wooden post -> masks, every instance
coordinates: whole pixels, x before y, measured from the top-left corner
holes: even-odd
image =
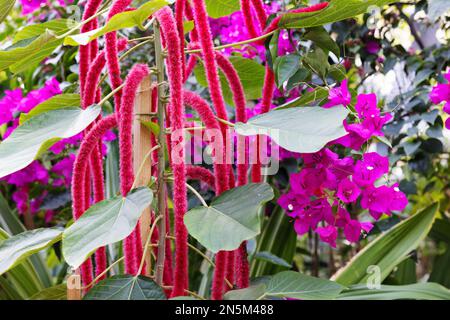
[[[81,300],[82,298],[81,281],[81,277],[79,273],[75,272],[74,274],[70,275],[67,279],[67,300]]]
[[[133,165],[135,175],[137,175],[140,167],[145,159],[145,163],[139,177],[136,176],[137,180],[136,187],[147,186],[151,178],[151,157],[144,158],[152,147],[150,138],[151,132],[141,121],[151,121],[150,112],[151,114],[151,77],[147,76],[141,83],[135,100],[135,115],[133,127]],[[151,221],[151,208],[146,208],[140,219],[140,227],[142,244],[144,247],[150,231]],[[146,266],[145,275],[150,276],[151,268],[151,252],[149,249],[145,258]]]

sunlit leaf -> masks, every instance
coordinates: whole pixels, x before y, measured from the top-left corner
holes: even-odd
[[[166,298],[165,294],[162,288],[155,283],[152,279],[143,276],[117,275],[101,281],[97,284],[84,296],[83,300],[165,300]]]
[[[415,249],[426,236],[430,230],[435,219],[438,208],[438,204],[433,205],[417,213],[398,224],[372,241],[331,278],[344,285],[351,285],[361,283],[365,283],[369,277],[378,276],[381,283],[390,273],[411,251]]]
[[[345,135],[346,132],[343,126],[343,121],[347,116],[349,111],[340,105],[329,109],[318,107],[303,107],[274,110],[262,115],[251,118],[247,123],[236,123],[235,129],[238,134],[246,136],[251,136],[257,134],[261,134],[269,136],[280,146],[289,151],[303,153],[313,153],[322,149],[327,143]]]
[[[280,28],[303,28],[319,26],[357,16],[361,14],[369,12],[370,8],[380,7],[396,1],[393,0],[331,0],[329,6],[320,11],[311,13],[290,13],[283,16],[279,24]]]
[[[73,108],[73,107],[50,111],[36,116],[16,128],[8,138],[0,143],[0,178],[26,167],[36,158],[58,141],[62,139],[71,137],[81,132],[99,116],[101,109],[99,106],[91,106],[85,109]]]
[[[2,274],[15,266],[22,261],[22,260],[60,240],[62,232],[62,230],[55,228],[40,228],[18,234],[0,242],[0,274]]]
[[[22,113],[20,116],[20,124],[22,124],[33,117],[46,112],[53,110],[61,109],[69,107],[76,107],[81,105],[80,96],[79,94],[61,94],[54,96],[47,100],[39,104],[27,113]]]
[[[68,228],[63,232],[62,247],[62,252],[67,263],[74,268],[78,268],[96,249],[122,240],[128,236],[135,228],[144,209],[150,206],[153,199],[153,194],[149,188],[143,187],[134,190],[125,197],[118,196],[99,202],[92,206],[76,221]]]
[[[212,201],[211,205],[207,207],[202,206],[194,208],[187,212],[184,217],[184,221],[190,235],[199,241],[206,248],[215,253],[221,250],[233,250],[238,248],[243,241],[251,239],[260,233],[260,219],[258,209],[265,203],[271,200],[274,196],[272,188],[267,183],[262,184],[250,184],[232,189],[225,192]]]
[[[64,40],[64,45],[72,45],[70,46],[85,45],[89,43],[89,42],[102,36],[109,32],[116,31],[121,29],[135,27],[143,28],[143,24],[148,18],[151,15],[166,5],[173,3],[173,0],[152,0],[145,3],[136,10],[122,12],[114,16],[102,27],[80,34],[67,36]]]

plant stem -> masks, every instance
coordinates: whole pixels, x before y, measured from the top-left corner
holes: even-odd
[[[238,42],[223,45],[215,47],[214,48],[215,50],[219,50],[231,47],[239,46],[242,45],[247,44],[261,40],[262,40],[274,34],[278,29],[275,30],[270,32],[262,35],[258,37]],[[201,49],[194,49],[192,50],[185,50],[185,54],[201,53]]]
[[[207,203],[197,190],[187,183],[186,182],[186,187],[198,198],[204,207],[208,207]],[[172,182],[175,180],[171,177],[167,177],[169,178],[165,178],[169,181],[173,181]]]
[[[84,287],[82,287],[82,289],[86,289],[91,287],[104,275],[110,270],[117,264],[121,262],[125,257],[123,256],[117,260],[110,265],[101,273],[88,285]]]
[[[132,190],[134,189],[139,178],[146,162],[147,160],[153,152],[159,148],[161,147],[158,145],[156,145],[148,151],[148,152],[144,157],[144,158],[139,167],[136,175],[132,186],[131,189]],[[151,167],[151,157],[149,160],[150,164],[149,164]]]
[[[79,23],[74,27],[67,32],[59,36],[56,36],[57,39],[63,39],[71,34],[80,28],[85,24],[93,20],[104,13],[106,13],[108,10],[109,12],[110,6],[99,11],[95,14]]]
[[[158,206],[158,210],[159,214],[162,218],[159,224],[159,233],[158,252],[155,269],[155,280],[158,285],[162,285],[164,267],[165,259],[166,243],[165,239],[166,235],[166,199],[164,179],[165,165],[165,132],[164,128],[165,124],[165,103],[166,99],[164,91],[165,86],[159,86],[157,87],[158,93],[158,106],[157,115],[160,131],[158,135],[158,142],[160,146],[158,153],[158,177],[157,184]],[[159,23],[156,19],[153,23],[154,31],[155,54],[157,74],[157,82],[162,84],[165,80],[164,69],[164,59],[162,53],[161,33]]]
[[[137,274],[138,275],[140,275],[142,271],[145,261],[145,257],[146,257],[149,246],[151,239],[152,235],[157,224],[163,216],[159,215],[160,216],[156,217],[154,222],[153,223],[145,243],[144,249],[140,264]]]
[[[205,254],[200,250],[194,246],[192,244],[188,243],[188,247],[197,253],[207,261],[213,268],[215,267],[215,263]],[[233,289],[233,285],[231,283],[228,279],[225,279],[226,284],[232,289]],[[174,241],[175,239],[175,237],[171,236],[166,236],[166,238]]]
[[[101,100],[98,104],[98,105],[102,105],[103,104],[113,96],[114,96],[115,93],[122,89],[125,85],[125,83],[122,84],[113,90]]]

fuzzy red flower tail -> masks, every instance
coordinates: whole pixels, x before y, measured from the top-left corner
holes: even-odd
[[[171,138],[171,159],[174,178],[173,190],[175,221],[175,261],[174,282],[172,296],[181,296],[186,294],[185,291],[188,287],[188,252],[187,239],[188,235],[184,224],[183,217],[187,210],[186,171],[184,161],[184,138],[182,132],[184,128],[183,79],[181,48],[180,37],[172,11],[169,7],[164,7],[155,14],[160,24],[165,37],[168,53],[167,59],[169,86],[170,86],[170,103],[171,107],[169,120],[173,131]],[[173,133],[182,133],[176,135]]]

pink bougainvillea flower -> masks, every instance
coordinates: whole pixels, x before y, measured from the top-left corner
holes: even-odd
[[[20,88],[12,90],[7,90],[5,91],[5,95],[0,101],[0,125],[10,122],[14,117],[14,113],[16,109],[16,106],[20,104],[20,102],[22,99],[22,92]]]
[[[445,84],[439,84],[434,87],[433,88],[430,94],[430,100],[435,104],[439,104],[442,102],[447,102],[444,106],[443,111],[448,114],[450,114],[450,71],[444,75],[445,79],[449,82]],[[447,118],[445,122],[445,127],[450,130],[450,118]]]
[[[357,102],[355,106],[356,111],[357,111],[360,118],[364,118],[374,116],[379,116],[380,112],[377,106],[377,98],[375,94],[371,93],[372,94],[361,94],[357,96]]]
[[[356,220],[350,220],[346,225],[344,228],[344,232],[345,238],[349,241],[354,243],[359,241],[359,240],[361,233],[362,228],[360,222]]]
[[[329,102],[322,106],[325,108],[330,108],[338,105],[342,105],[347,106],[351,101],[351,95],[348,89],[348,79],[344,79],[342,82],[340,87],[337,87],[330,90],[328,100],[329,98]]]
[[[337,197],[345,203],[350,203],[355,201],[359,196],[361,192],[357,185],[353,182],[347,178],[346,178],[340,182],[338,188]]]
[[[26,186],[30,183],[36,182],[44,185],[48,183],[49,177],[48,172],[44,166],[38,161],[34,161],[25,168],[21,170],[7,176],[1,179],[7,181],[8,185],[9,183],[18,187],[22,187]]]
[[[381,156],[375,152],[373,153],[368,153],[364,154],[362,161],[357,161],[355,168],[355,172],[353,176],[354,182],[360,186],[367,186],[372,184],[382,176],[389,172],[389,160],[385,157]]]
[[[439,104],[442,102],[450,102],[450,70],[448,73],[443,76],[447,79],[449,83],[441,84],[436,85],[432,90],[430,94],[430,100],[435,104]]]
[[[71,182],[73,169],[73,165],[75,160],[75,156],[74,154],[70,154],[69,156],[63,159],[58,162],[53,166],[51,171],[62,178],[62,180],[57,180],[55,180],[57,186],[59,182],[60,181],[65,185],[69,187]]]
[[[391,186],[392,193],[391,194],[391,202],[389,208],[392,211],[401,211],[405,209],[408,204],[408,200],[406,196],[403,192],[401,192],[398,186],[398,184],[394,184],[396,185]]]
[[[323,241],[330,244],[331,246],[335,248],[336,246],[337,232],[337,228],[333,226],[329,225],[330,226],[322,227],[317,227],[316,231],[322,241]]]
[[[41,5],[43,5],[47,3],[47,0],[20,0],[20,2],[22,6],[22,14],[25,15],[32,13],[37,10],[40,9]]]
[[[374,225],[370,222],[360,222],[362,230],[364,230],[364,232],[368,233],[373,229]]]

